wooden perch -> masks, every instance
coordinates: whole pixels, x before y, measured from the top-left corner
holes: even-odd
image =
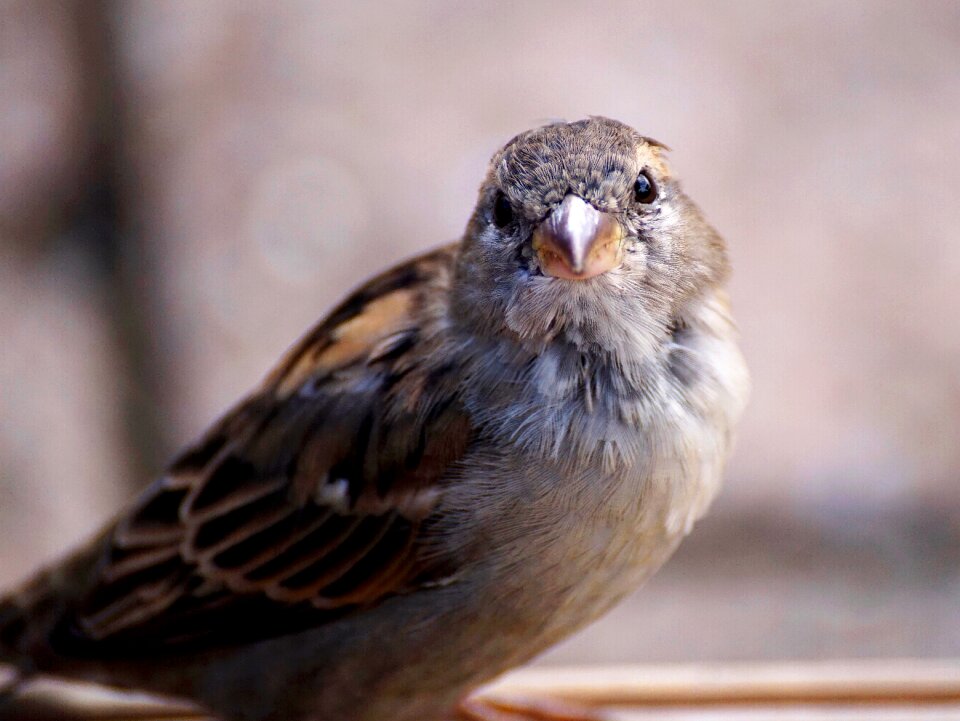
[[[540,667],[519,670],[482,689],[479,694],[505,699],[557,698],[609,710],[615,719],[647,718],[640,713],[665,707],[689,709],[689,714],[670,718],[711,718],[722,709],[724,719],[735,719],[753,709],[779,713],[786,708],[811,710],[803,719],[849,718],[842,709],[860,708],[856,718],[911,718],[960,718],[960,660],[872,660],[868,661],[604,666],[554,668]],[[214,721],[192,706],[170,704],[146,695],[120,693],[95,687],[43,679],[31,682],[18,700],[16,709],[0,707],[0,721]],[[900,708],[895,717],[887,711]]]
[[[515,696],[554,696],[589,705],[612,706],[690,706],[776,703],[835,704],[960,703],[960,660],[860,660],[845,662],[801,662],[602,666],[524,669],[506,676],[482,691],[492,695]]]

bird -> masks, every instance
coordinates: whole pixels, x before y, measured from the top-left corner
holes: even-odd
[[[290,349],[256,388],[181,452],[148,488],[92,539],[0,599],[0,661],[15,668],[20,682],[45,674],[188,699],[224,721],[433,721],[519,718],[470,695],[478,686],[533,657],[603,614],[657,571],[707,510],[717,493],[750,385],[727,290],[730,268],[725,242],[683,190],[668,161],[668,147],[610,118],[593,116],[573,122],[553,122],[516,135],[492,156],[462,238],[386,270],[351,293]]]

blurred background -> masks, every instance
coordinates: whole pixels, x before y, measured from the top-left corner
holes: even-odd
[[[356,3],[0,0],[0,584],[10,583],[90,533],[159,471],[170,454],[258,381],[285,348],[352,286],[393,262],[460,235],[489,155],[513,134],[553,118],[613,116],[668,144],[687,189],[729,241],[735,269],[733,298],[755,387],[720,501],[659,576],[613,614],[551,653],[542,662],[640,661],[960,655],[960,15],[958,2],[581,2],[566,1]]]

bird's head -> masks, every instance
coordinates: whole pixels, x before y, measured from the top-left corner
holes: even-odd
[[[577,344],[611,348],[655,344],[675,321],[685,301],[709,284],[722,281],[728,271],[723,242],[681,190],[665,159],[666,147],[617,121],[596,117],[575,122],[550,124],[516,136],[493,156],[464,239],[458,271],[458,294],[464,312],[492,330],[505,327],[523,341],[536,344],[561,336]]]

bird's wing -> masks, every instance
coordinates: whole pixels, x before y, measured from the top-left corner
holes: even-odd
[[[107,535],[92,585],[76,605],[68,629],[74,641],[139,648],[197,642],[217,634],[266,636],[296,630],[440,579],[451,569],[430,542],[431,514],[472,436],[471,422],[458,404],[453,369],[436,350],[443,337],[443,298],[450,281],[453,251],[446,249],[401,266],[377,278],[353,294],[289,353],[263,386],[211,428],[197,444],[187,450]]]

